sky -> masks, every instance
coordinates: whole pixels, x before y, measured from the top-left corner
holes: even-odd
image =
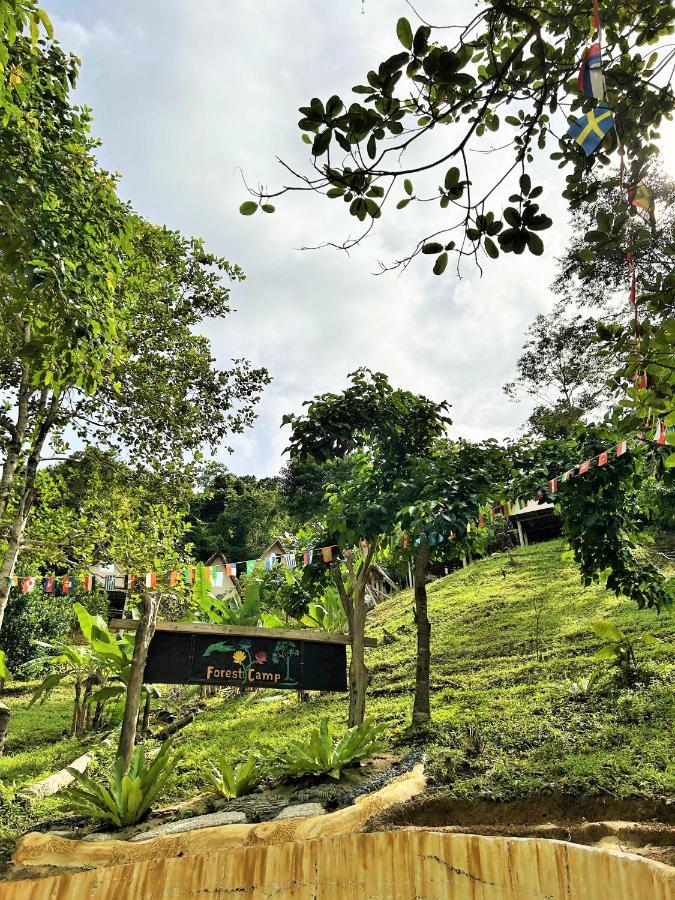
[[[535,163],[534,180],[545,187],[541,200],[556,226],[543,235],[547,249],[542,257],[508,255],[484,266],[483,275],[468,264],[459,278],[450,264],[443,277],[433,276],[428,256],[416,260],[405,272],[376,275],[378,264],[403,256],[421,236],[446,222],[439,207],[427,203],[384,215],[373,235],[348,255],[332,249],[310,251],[297,248],[353,235],[355,221],[340,202],[296,193],[279,199],[276,214],[241,217],[237,208],[248,197],[242,179],[273,188],[285,182],[277,157],[306,170],[309,149],[300,141],[297,109],[312,97],[343,96],[379,62],[399,50],[394,25],[401,14],[416,22],[405,0],[226,0],[134,0],[43,0],[61,44],[83,60],[76,101],[92,107],[101,165],[121,174],[120,192],[145,219],[205,238],[208,249],[242,266],[248,279],[231,290],[235,314],[206,326],[217,363],[224,368],[240,356],[268,369],[273,380],[263,393],[255,426],[229,442],[235,452],[219,449],[215,456],[239,474],[272,475],[283,465],[288,429],[280,429],[283,414],[297,411],[315,394],[343,389],[349,373],[361,365],[386,373],[394,385],[451,403],[452,435],[472,440],[517,435],[530,410],[526,403],[514,404],[504,396],[501,386],[512,378],[527,326],[539,312],[547,312],[555,302],[549,287],[569,233],[558,170],[544,159]],[[448,0],[421,0],[418,8],[430,22],[448,23]],[[478,180],[488,177],[498,158],[478,152],[471,159]],[[464,22],[476,8],[472,2],[453,0],[452,22]],[[664,134],[666,168],[675,171],[675,129]],[[445,147],[451,137],[438,128],[424,158]]]

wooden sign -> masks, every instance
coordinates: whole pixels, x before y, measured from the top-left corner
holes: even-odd
[[[235,629],[228,629],[228,633],[207,632],[196,630],[169,631],[157,629],[149,646],[144,678],[147,683],[224,685],[237,687],[329,691],[343,691],[347,690],[345,642],[332,640],[299,639],[296,632],[291,638],[286,631],[273,636],[260,636],[242,633],[236,634]],[[264,629],[248,629],[262,632]]]

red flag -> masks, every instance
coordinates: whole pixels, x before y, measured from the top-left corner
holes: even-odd
[[[589,471],[590,465],[590,460],[585,460],[582,464],[579,469],[579,475],[585,474],[585,473]]]
[[[600,30],[600,24],[598,6],[598,0],[593,0],[593,25],[599,36]]]
[[[226,574],[230,577],[236,577],[236,564],[232,564],[228,563],[226,565]]]
[[[54,591],[55,581],[54,577],[45,577],[44,591],[47,593],[53,593]]]
[[[145,574],[145,586],[148,588],[154,588],[156,584],[157,573],[153,571]]]
[[[83,587],[84,591],[88,593],[91,589],[91,576],[87,575],[82,576]]]
[[[478,519],[479,523],[479,527],[484,528],[485,526],[485,520],[483,515],[482,512],[479,512],[479,516]]]
[[[549,481],[549,492],[552,494],[558,492],[559,486],[559,478],[554,478]]]
[[[616,445],[616,456],[619,457],[625,453],[627,448],[627,444],[625,440],[621,442]]]
[[[333,558],[333,554],[332,547],[325,547],[321,550],[324,563],[330,563]]]
[[[22,593],[26,594],[32,591],[34,587],[35,582],[35,578],[30,576],[22,578]]]
[[[609,452],[605,451],[598,456],[598,466],[603,466],[607,464],[608,460],[608,453]]]
[[[136,584],[137,576],[135,575],[131,575],[129,580],[130,590],[133,590]]]
[[[495,507],[492,507],[490,513],[491,511],[491,521],[494,522],[496,518],[496,514]]]
[[[655,442],[660,445],[664,445],[666,442],[666,429],[665,425],[663,421],[659,420],[657,423],[657,425],[654,437]]]
[[[71,578],[68,576],[64,576],[62,580],[62,593],[67,594],[70,590],[72,585],[71,582]]]

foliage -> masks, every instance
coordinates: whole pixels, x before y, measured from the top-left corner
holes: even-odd
[[[205,771],[205,775],[210,783],[220,795],[228,799],[238,798],[250,792],[260,783],[262,772],[254,756],[250,757],[232,768],[221,755],[215,765],[211,764]]]
[[[118,757],[107,779],[108,787],[100,784],[94,779],[72,768],[68,769],[78,785],[67,789],[64,795],[68,807],[76,814],[109,821],[118,828],[138,823],[145,817],[155,799],[162,793],[178,761],[178,756],[171,755],[172,743],[169,739],[164,743],[152,762],[146,762],[144,744],[139,745],[134,749],[130,768],[125,772],[122,758]]]
[[[189,536],[195,557],[204,561],[216,551],[222,552],[229,561],[245,560],[258,557],[273,540],[288,528],[289,522],[284,501],[280,491],[279,479],[273,478],[258,479],[253,476],[238,476],[231,473],[221,464],[211,462],[204,465],[199,475],[202,491],[194,496],[190,504],[190,527]]]
[[[618,458],[613,450],[608,465],[598,466],[595,461],[583,476],[576,475],[581,460],[593,460],[600,452],[613,448],[612,431],[587,426],[565,440],[520,441],[509,446],[513,469],[506,496],[539,497],[555,502],[562,519],[563,530],[579,567],[583,583],[601,582],[610,590],[634,600],[641,607],[662,609],[671,602],[675,585],[673,577],[663,573],[651,560],[641,559],[635,551],[638,536],[648,519],[636,503],[643,480],[649,469],[660,465],[661,450],[645,444],[632,446]],[[552,494],[543,487],[552,478],[559,478],[559,490]],[[562,476],[568,470],[572,476],[565,481]]]
[[[193,602],[209,621],[215,624],[223,624],[245,626],[254,626],[259,624],[262,616],[259,585],[254,581],[249,581],[242,598],[236,593],[222,598],[214,596],[209,590],[209,585],[204,574],[204,567],[201,563],[196,569],[193,587]]]
[[[585,700],[589,698],[593,691],[600,675],[600,669],[596,668],[589,676],[583,677],[576,680],[571,680],[566,683],[566,686],[569,697],[574,700]]]
[[[451,28],[421,24],[415,31],[406,18],[400,18],[395,31],[402,48],[368,72],[367,82],[354,86],[355,102],[346,105],[336,94],[324,103],[316,97],[300,109],[303,138],[310,145],[314,174],[295,173],[299,182],[276,192],[252,191],[263,211],[274,212],[270,199],[291,190],[310,189],[348,204],[349,213],[371,229],[389,203],[401,210],[411,203],[433,201],[455,213],[449,225],[443,212],[438,224],[398,265],[403,266],[420,252],[434,256],[434,273],[444,272],[450,253],[476,257],[481,249],[491,259],[508,252],[542,254],[544,245],[538,233],[553,224],[534,201],[542,194],[542,186],[533,186],[530,176],[536,152],[554,146],[552,158],[569,171],[564,197],[576,204],[596,194],[595,169],[608,165],[618,146],[615,133],[606,139],[602,151],[589,161],[575,143],[565,138],[567,112],[577,115],[591,106],[569,78],[577,70],[579,49],[588,38],[590,13],[586,3],[574,2],[563,10],[556,3],[547,2],[535,9],[504,3],[483,4],[469,22]],[[673,94],[665,88],[672,50],[653,51],[651,44],[674,29],[675,13],[663,0],[655,0],[637,9],[602,9],[604,72],[616,117],[621,122],[622,138],[636,175],[654,150],[646,136],[656,137],[662,118],[673,112]],[[404,151],[413,145],[419,151],[432,144],[431,131],[450,125],[454,138],[440,155],[412,159]],[[469,161],[476,149],[492,150],[499,160],[484,178]],[[433,192],[414,186],[412,177],[430,170],[442,184]],[[495,192],[505,182],[514,186],[502,219],[495,202]],[[492,149],[493,132],[508,130],[507,155]],[[248,215],[256,211],[255,201],[242,205],[241,212]],[[361,240],[357,237],[343,244],[346,249]],[[450,46],[442,43],[448,33],[453,36]],[[448,240],[455,228],[460,235]],[[403,193],[393,190],[402,182]]]
[[[370,719],[366,719],[359,726],[348,729],[337,741],[327,718],[323,718],[318,728],[314,729],[305,741],[291,739],[283,749],[266,756],[264,749],[259,752],[259,758],[289,777],[297,777],[328,774],[334,778],[339,779],[343,769],[356,764],[362,759],[375,753],[381,748],[380,738],[385,726],[381,724],[375,725]]]
[[[503,387],[508,398],[517,399],[523,394],[535,399],[538,403],[529,419],[529,424],[534,433],[553,439],[566,436],[577,422],[596,411],[608,394],[606,383],[611,371],[611,362],[604,358],[597,343],[596,321],[590,318],[566,319],[559,308],[546,316],[539,314],[529,328],[523,351],[516,364],[517,378]]]
[[[0,519],[7,527],[7,540],[0,568],[0,621],[6,604],[12,572],[36,496],[37,468],[49,445],[63,450],[67,428],[84,443],[107,449],[123,447],[139,470],[162,471],[167,482],[182,471],[184,456],[206,444],[214,445],[251,423],[260,390],[269,380],[266,372],[238,359],[229,370],[216,369],[208,340],[194,331],[207,318],[224,318],[230,311],[228,281],[240,281],[242,270],[205,249],[202,241],[144,222],[117,198],[115,179],[97,165],[88,112],[70,104],[68,93],[77,76],[77,60],[65,56],[54,42],[32,46],[19,34],[9,48],[9,67],[22,72],[15,94],[25,115],[11,117],[0,135],[0,229],[2,233],[1,274],[8,295],[0,310],[0,444],[5,452],[0,483]],[[175,514],[173,503],[165,502],[165,518]]]
[[[609,661],[611,665],[619,668],[623,681],[629,685],[635,681],[638,669],[635,652],[637,646],[641,643],[648,643],[659,642],[652,635],[644,633],[631,638],[621,629],[613,623],[606,621],[591,622],[591,631],[607,643],[595,654],[594,659],[598,661]]]
[[[337,590],[330,586],[325,589],[323,594],[317,602],[310,602],[307,607],[307,611],[300,620],[301,624],[310,627],[318,628],[327,632],[346,632],[348,628],[348,621]]]

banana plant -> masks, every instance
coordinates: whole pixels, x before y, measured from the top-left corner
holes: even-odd
[[[43,680],[34,692],[29,705],[45,702],[56,687],[66,680],[72,679],[74,683],[73,715],[71,720],[70,735],[81,737],[86,729],[86,722],[88,687],[96,676],[96,665],[91,647],[70,645],[63,642],[48,643],[37,641],[37,645],[56,652],[51,655],[40,657],[34,661],[34,665],[42,667],[46,664],[53,670]]]

